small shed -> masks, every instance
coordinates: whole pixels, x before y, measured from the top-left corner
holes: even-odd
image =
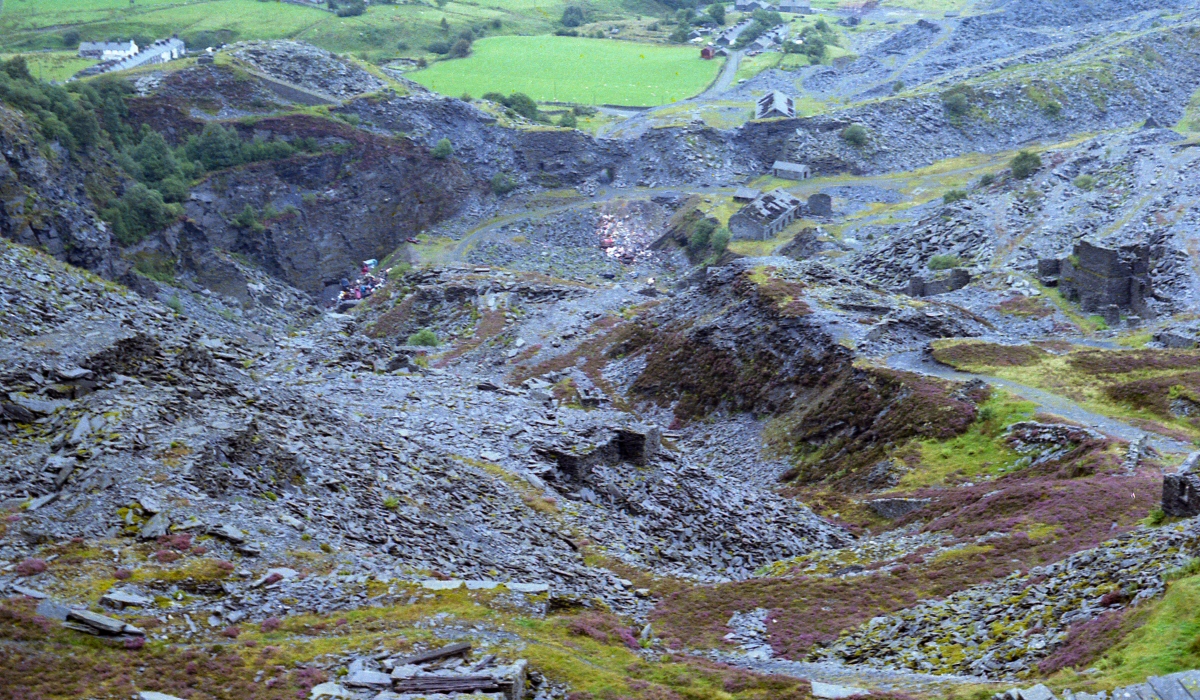
[[[754,200],[761,194],[760,190],[747,187],[740,187],[735,190],[733,197],[733,201],[748,202]]]
[[[771,174],[778,178],[796,180],[805,180],[812,177],[812,173],[811,169],[808,165],[783,161],[775,161],[771,169]]]
[[[702,48],[700,54],[701,58],[706,60],[710,60],[714,58],[714,52],[713,47],[707,46]]]

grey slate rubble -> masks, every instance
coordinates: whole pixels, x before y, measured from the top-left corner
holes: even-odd
[[[1060,700],[1107,700],[1176,700],[1200,700],[1200,671],[1190,670],[1158,677],[1150,676],[1146,682],[1114,689],[1110,694],[1105,691],[1099,693],[1073,692],[1069,689],[1063,691],[1061,696],[1055,694],[1043,684],[1038,684],[1029,688],[1014,688],[994,696],[994,700]]]
[[[1093,619],[1104,612],[1137,605],[1158,595],[1164,590],[1163,575],[1200,553],[1200,523],[1190,520],[1177,525],[1136,530],[1093,549],[1074,554],[1059,562],[1033,568],[1024,574],[1018,572],[995,582],[975,586],[937,601],[929,601],[893,614],[878,617],[842,634],[839,639],[814,652],[813,657],[880,667],[891,666],[924,672],[969,674],[995,679],[1012,679],[1022,676],[1066,640],[1068,625]],[[959,654],[947,660],[939,644],[915,645],[912,639],[943,638],[952,640]],[[1115,590],[1121,595],[1104,597]]]

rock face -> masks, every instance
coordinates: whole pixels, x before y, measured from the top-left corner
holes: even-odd
[[[47,159],[37,146],[38,140],[22,116],[5,106],[0,105],[0,153],[5,154],[0,164],[0,236],[44,250],[73,264],[109,277],[119,276],[127,269],[117,259],[114,241],[107,227],[95,213],[85,190],[84,181],[89,169],[105,164],[74,158],[58,147],[54,159]]]

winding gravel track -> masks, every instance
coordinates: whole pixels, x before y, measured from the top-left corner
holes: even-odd
[[[886,360],[886,365],[893,369],[905,370],[936,377],[960,381],[979,379],[1036,403],[1040,411],[1060,416],[1069,420],[1092,427],[1106,434],[1130,441],[1145,435],[1148,444],[1163,453],[1184,454],[1194,451],[1194,446],[1178,440],[1148,432],[1116,419],[1093,412],[1066,398],[1007,379],[959,371],[938,363],[920,350],[890,355]]]

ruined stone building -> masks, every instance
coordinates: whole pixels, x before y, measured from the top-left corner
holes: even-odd
[[[761,195],[746,205],[729,219],[729,228],[733,238],[740,240],[766,240],[776,235],[799,216],[803,204],[798,198],[782,189],[777,189]]]
[[[1079,304],[1084,312],[1102,314],[1109,323],[1119,321],[1121,312],[1129,312],[1145,317],[1152,317],[1154,313],[1146,302],[1151,294],[1149,245],[1141,244],[1124,245],[1117,248],[1105,248],[1086,241],[1081,241],[1075,245],[1072,255],[1060,260],[1043,260],[1039,262],[1039,274],[1051,281],[1057,276],[1057,283],[1064,297]]]

